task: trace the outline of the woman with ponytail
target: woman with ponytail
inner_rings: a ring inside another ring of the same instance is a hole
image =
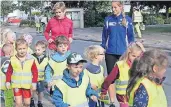
[[[146,51],[139,59],[134,60],[134,62],[130,70],[130,78],[129,83],[127,89],[127,94],[129,101],[129,106],[132,107],[167,107],[167,102],[165,94],[162,87],[162,83],[165,78],[164,75],[165,74],[168,63],[168,59],[166,54],[163,52],[159,50],[148,50],[150,51]]]

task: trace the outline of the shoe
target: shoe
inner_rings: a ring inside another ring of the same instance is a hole
[[[38,103],[37,106],[39,107],[43,107],[42,103]]]
[[[111,103],[109,107],[114,107],[116,106],[112,103],[112,105]]]
[[[34,101],[35,100],[31,99],[30,107],[35,107]]]

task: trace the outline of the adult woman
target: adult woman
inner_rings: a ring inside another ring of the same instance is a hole
[[[108,75],[111,72],[114,65],[119,58],[125,51],[127,47],[127,43],[134,41],[134,35],[133,30],[132,21],[130,17],[124,15],[122,11],[123,10],[123,6],[122,2],[117,1],[113,1],[112,4],[113,15],[111,15],[105,18],[103,30],[102,35],[102,42],[101,46],[105,49],[106,49],[105,59],[107,68]]]
[[[68,40],[69,38],[70,44],[72,41],[73,25],[73,24],[72,20],[68,19],[65,15],[66,11],[66,8],[64,2],[57,2],[54,6],[53,11],[54,9],[55,15],[55,16],[50,19],[44,32],[45,37],[47,40],[49,44],[49,49],[52,50],[56,50],[55,42],[54,41],[56,37],[60,35],[64,35],[67,36]],[[50,36],[50,32],[51,30],[51,34]]]

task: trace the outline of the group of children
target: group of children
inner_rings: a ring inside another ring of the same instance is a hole
[[[16,40],[15,33],[8,29],[1,29],[1,47],[2,52],[1,57],[1,70],[0,74],[1,78],[1,86],[0,84],[1,93],[10,91],[11,98],[4,94],[6,107],[13,107],[14,105],[17,107],[35,107],[34,98],[35,95],[38,95],[38,100],[37,107],[43,107],[42,98],[43,100],[43,93],[46,87],[52,98],[53,102],[56,107],[103,107],[107,104],[110,104],[110,107],[115,107],[114,100],[116,91],[116,97],[120,104],[120,107],[127,107],[131,106],[136,107],[167,107],[167,103],[165,95],[161,84],[164,79],[164,74],[166,70],[168,62],[167,55],[162,52],[158,50],[153,50],[145,51],[145,50],[141,42],[134,42],[130,43],[125,53],[121,57],[119,61],[114,66],[112,71],[108,76],[105,71],[105,70],[101,64],[103,62],[105,54],[105,50],[99,45],[93,45],[86,48],[84,53],[87,60],[84,59],[80,54],[70,51],[68,46],[70,42],[67,37],[62,35],[55,38],[56,49],[54,53],[50,55],[50,58],[46,53],[47,46],[47,42],[43,40],[37,42],[34,47],[34,53],[29,47],[32,42],[33,38],[29,35],[23,35]],[[88,62],[89,59],[89,62],[86,66],[83,64]],[[13,100],[15,100],[15,104],[13,104]],[[15,99],[12,99],[14,95]],[[142,94],[144,97],[142,98]],[[10,105],[8,105],[10,101]],[[156,96],[159,95],[160,97]]]

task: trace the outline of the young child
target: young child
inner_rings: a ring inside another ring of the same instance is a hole
[[[35,57],[36,63],[38,70],[38,76],[37,89],[36,89],[38,93],[38,107],[43,107],[42,102],[43,97],[44,85],[44,74],[45,70],[44,72],[46,65],[47,67],[48,61],[48,57],[47,57],[45,52],[47,47],[47,43],[45,41],[41,40],[42,41],[38,41],[35,46],[35,53],[31,55],[33,55]],[[30,107],[35,107],[34,101],[32,97]]]
[[[89,63],[84,71],[87,75],[88,73],[89,79],[90,77],[91,88],[95,90],[100,94],[101,90],[101,86],[104,81],[104,79],[107,75],[107,72],[104,72],[104,68],[99,64],[104,60],[105,51],[104,48],[100,47],[102,46],[96,45],[91,45],[93,46],[89,46],[85,51],[85,55],[90,61],[90,65]],[[95,102],[90,99],[89,102],[89,106],[92,107],[97,107],[97,106],[96,102]],[[101,106],[99,107],[104,107],[104,103],[99,101],[98,104]]]
[[[66,60],[70,53],[71,52],[66,49],[68,49],[69,41],[65,36],[58,36],[55,41],[57,49],[55,53],[51,56],[48,64],[46,68],[45,69],[45,73],[46,81],[48,84],[48,88],[49,90],[52,85],[53,87],[53,83],[57,80],[61,78],[63,74],[63,70],[66,68]],[[52,90],[54,90],[53,88],[52,86]]]
[[[2,30],[1,33],[1,43],[0,47],[2,50],[2,46],[5,44],[8,44],[9,43],[13,45],[14,47],[14,56],[16,53],[15,48],[15,44],[16,36],[14,32],[12,31],[10,30],[12,29],[5,28],[4,29],[0,29]],[[5,55],[4,54],[1,49],[1,56]]]
[[[126,94],[126,89],[128,84],[129,76],[129,70],[135,58],[139,57],[145,50],[141,42],[132,42],[128,47],[126,52],[122,55],[119,61],[117,62],[112,71],[105,80],[103,84],[102,83],[101,97],[102,99],[104,95],[106,95],[108,88],[111,84],[115,82],[116,86],[116,97],[119,103],[120,103],[120,107],[128,107],[127,99]],[[109,88],[109,94],[111,101],[111,106],[113,105],[114,107],[114,90]]]
[[[4,44],[2,48],[2,50],[4,54],[4,56],[1,56],[1,64],[0,75],[1,81],[0,86],[1,96],[3,100],[4,98],[5,102],[5,107],[12,107],[13,105],[14,100],[13,102],[13,100],[14,98],[12,89],[8,89],[7,91],[5,84],[6,78],[6,74],[10,61],[10,57],[12,57],[14,53],[13,45],[8,43],[9,44]]]
[[[23,106],[22,103],[24,100],[24,105],[25,107],[29,107],[30,106],[31,90],[35,90],[36,89],[36,85],[38,77],[38,72],[36,64],[34,59],[32,55],[27,54],[28,47],[28,43],[23,39],[17,39],[16,42],[16,49],[17,53],[15,56],[11,57],[10,62],[6,75],[6,85],[7,89],[9,89],[11,84],[14,91],[15,101],[15,103],[16,107],[20,107]]]
[[[28,46],[28,54],[33,54],[33,51],[30,47],[32,43],[33,37],[29,34],[23,34],[21,37],[21,38],[26,40],[28,44],[29,48]]]
[[[76,53],[71,53],[67,59],[67,68],[64,70],[62,79],[58,80],[55,86],[55,90],[53,94],[53,102],[54,102],[56,107],[89,107],[87,97],[91,98],[93,101],[97,101],[98,94],[93,90],[91,88],[90,81],[89,83],[89,78],[85,73],[84,75],[83,68],[83,63],[84,63],[88,62],[82,58],[82,56]]]
[[[168,59],[167,55],[163,52],[159,50],[148,50],[150,51],[146,51],[139,59],[135,60],[130,70],[130,78],[129,83],[127,89],[127,93],[129,100],[129,106],[134,107],[168,107],[166,97],[164,91],[162,87],[162,82],[164,81],[165,77],[164,77],[168,63]]]

